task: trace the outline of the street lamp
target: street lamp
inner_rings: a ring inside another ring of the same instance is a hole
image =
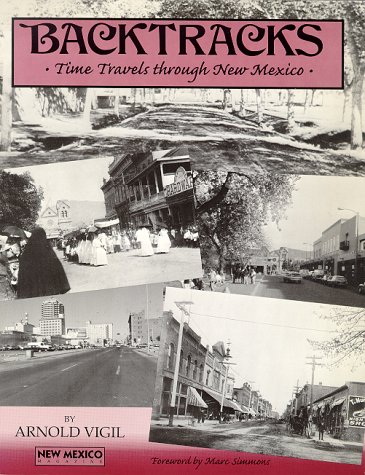
[[[358,259],[359,239],[359,212],[352,209],[342,208],[338,207],[337,209],[341,211],[349,211],[355,214],[356,218],[356,240],[355,259],[355,282],[357,285],[358,281]]]
[[[182,342],[183,331],[184,325],[184,316],[190,316],[190,313],[186,310],[185,305],[190,305],[194,302],[188,301],[181,301],[179,302],[174,302],[177,307],[181,312],[180,322],[179,327],[178,341],[176,358],[172,388],[171,398],[169,412],[169,426],[171,427],[173,426],[173,422],[175,410],[178,376],[180,364],[180,358]]]

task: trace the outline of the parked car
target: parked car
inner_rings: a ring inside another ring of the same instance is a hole
[[[324,275],[324,271],[319,269],[315,269],[317,270],[314,270],[311,276],[311,279],[318,282],[322,280]]]
[[[299,285],[302,281],[302,276],[297,272],[292,272],[286,275],[285,275],[283,279],[284,283],[299,283]]]
[[[358,288],[358,292],[361,294],[365,294],[365,282],[361,284],[359,284]]]
[[[328,285],[334,287],[346,287],[348,284],[346,277],[339,275],[333,275],[328,281]]]
[[[307,269],[300,269],[299,273],[300,273],[303,278],[308,278],[310,275],[310,271]]]
[[[327,285],[328,285],[328,281],[330,280],[332,276],[328,275],[330,274],[325,274],[327,275],[324,275],[320,281],[322,284]]]

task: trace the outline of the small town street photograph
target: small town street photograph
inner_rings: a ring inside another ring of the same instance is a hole
[[[365,313],[363,309],[275,299],[268,299],[167,287],[165,296],[150,434],[150,442],[308,459],[348,464],[361,464],[365,425],[364,337]]]
[[[0,406],[141,407],[152,407],[162,314],[162,284],[96,291],[91,293],[66,294],[61,296],[0,302]]]
[[[124,154],[113,159],[95,159],[16,168],[0,171],[0,300],[8,300],[78,292],[184,279],[188,276],[199,278],[202,274],[198,232],[195,222],[193,182],[189,153],[186,148],[176,148],[169,150],[151,151],[132,155]]]
[[[204,273],[203,290],[235,294],[360,307],[365,307],[365,182],[363,177],[345,177],[269,174],[265,173],[238,174],[231,172],[195,171],[195,181],[196,211]]]

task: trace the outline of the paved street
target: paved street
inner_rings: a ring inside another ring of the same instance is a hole
[[[0,363],[0,406],[52,406],[141,407],[151,407],[153,399],[157,358],[142,353],[127,347],[120,348],[106,348],[44,353],[29,360],[21,359]]]
[[[71,287],[71,292],[78,292],[102,289],[146,284],[147,283],[157,283],[165,281],[183,280],[190,277],[194,278],[202,275],[200,252],[200,248],[171,248],[169,254],[157,254],[147,257],[142,257],[138,256],[138,250],[132,250],[128,252],[122,252],[114,254],[108,254],[108,265],[96,267],[88,265],[83,265],[65,260],[61,252],[57,250],[57,254],[63,265]]]
[[[28,136],[37,141],[34,150],[22,152],[18,151],[0,153],[0,165],[4,167],[19,166],[68,160],[113,156],[119,153],[133,153],[139,150],[168,149],[182,145],[187,146],[195,169],[211,168],[252,173],[264,169],[271,172],[302,174],[355,175],[365,175],[365,164],[362,158],[346,152],[322,149],[266,128],[259,128],[255,122],[239,118],[218,108],[180,104],[167,106],[154,107],[147,111],[126,119],[118,124],[98,130],[80,130],[76,121],[74,125],[71,117],[59,122],[57,132],[20,124],[16,131],[23,139]],[[49,144],[54,142],[51,148]]]
[[[323,441],[319,442],[315,433],[312,439],[295,435],[289,435],[284,423],[280,424],[272,421],[237,422],[225,425],[221,425],[214,421],[208,421],[204,424],[200,424],[193,428],[181,427],[176,427],[180,423],[175,419],[175,428],[168,428],[165,421],[164,426],[158,426],[157,420],[151,428],[150,437],[150,442],[157,442],[225,450],[302,458],[315,460],[356,464],[361,464],[362,444],[358,443],[347,443],[333,439],[326,434]],[[216,457],[219,458],[219,452]]]
[[[277,298],[337,305],[343,305],[357,307],[365,307],[365,295],[361,295],[350,289],[328,287],[316,282],[305,279],[303,279],[301,284],[291,283],[283,283],[283,276],[275,276],[266,275],[257,277],[256,284],[243,285],[238,283],[234,284],[230,282],[228,284],[229,291],[233,294],[238,294],[262,297]]]

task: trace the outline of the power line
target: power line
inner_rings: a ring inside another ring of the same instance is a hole
[[[251,323],[257,325],[271,326],[276,327],[293,329],[313,331],[325,333],[338,333],[337,330],[324,330],[315,328],[286,325],[266,322],[260,322],[251,320],[241,319],[226,317],[220,317],[212,315],[201,314],[191,311],[191,314],[204,317],[213,318],[221,320],[237,321],[243,323]]]

